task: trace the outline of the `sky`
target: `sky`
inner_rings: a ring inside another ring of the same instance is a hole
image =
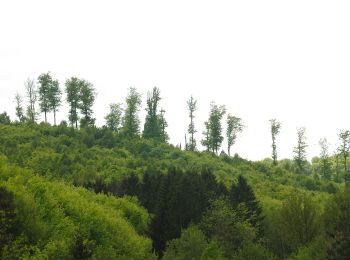
[[[168,133],[172,144],[184,143],[184,136],[189,123],[186,101],[192,94],[197,101],[198,109],[195,114],[196,138],[199,144],[212,101],[219,105],[225,105],[229,113],[242,118],[246,127],[230,151],[250,160],[260,160],[271,156],[271,139],[269,119],[274,118],[282,122],[281,132],[277,139],[278,158],[293,158],[293,148],[296,144],[296,127],[306,127],[308,160],[319,154],[319,139],[326,136],[331,144],[330,153],[334,151],[338,143],[339,130],[350,128],[349,104],[350,92],[350,1],[297,0],[293,1],[269,0],[234,1],[180,0],[174,1],[160,0],[96,1],[82,0],[32,1],[4,0],[0,2],[0,112],[5,111],[14,119],[15,115],[14,97],[17,92],[24,95],[24,83],[27,78],[36,78],[41,74],[49,71],[60,83],[62,89],[67,78],[74,76],[88,80],[94,85],[98,93],[94,107],[94,115],[98,126],[102,126],[110,103],[124,102],[129,87],[136,87],[142,95],[143,103],[140,115],[143,125],[147,92],[155,86],[161,88],[161,105],[166,111],[165,115],[168,122]],[[67,119],[67,103],[57,115],[58,121]],[[53,116],[49,114],[49,120],[53,123]],[[225,141],[222,148],[226,149]]]

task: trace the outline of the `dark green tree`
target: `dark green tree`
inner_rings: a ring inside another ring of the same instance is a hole
[[[228,154],[230,157],[230,151],[231,147],[235,144],[238,134],[243,131],[244,125],[242,119],[228,114],[227,119],[227,127],[226,132],[228,148]]]
[[[126,107],[122,121],[122,133],[126,136],[130,137],[134,137],[139,136],[140,130],[140,121],[138,115],[139,109],[140,111],[141,101],[141,95],[137,92],[136,88],[130,87],[132,88],[129,88],[128,94],[126,98]]]
[[[4,112],[0,114],[0,124],[10,124],[11,122],[10,118],[7,114],[7,112]]]
[[[67,103],[68,101],[70,107],[69,112],[69,121],[72,127],[74,127],[78,128],[78,121],[79,117],[78,116],[79,100],[79,96],[81,84],[79,79],[75,77],[71,77],[71,78],[67,80],[65,84],[66,88],[65,91],[67,95]]]
[[[39,87],[38,91],[39,97],[39,103],[40,111],[44,113],[45,121],[46,124],[47,122],[47,113],[51,111],[49,94],[50,96],[50,90],[52,86],[52,78],[50,74],[50,72],[46,73],[44,73],[39,76],[38,79]]]
[[[306,137],[305,133],[306,129],[303,127],[301,128],[297,128],[297,144],[295,148],[294,149],[294,161],[296,165],[299,172],[299,173],[303,173],[305,170],[305,165],[307,161],[306,156],[306,150],[307,146],[306,141]]]
[[[92,106],[93,106],[96,96],[96,92],[92,84],[89,82],[85,80],[79,80],[79,86],[80,84],[79,91],[79,108],[83,116],[81,119],[81,126],[94,126],[95,120],[92,116],[93,114]]]
[[[196,150],[196,140],[194,139],[194,135],[197,131],[195,130],[194,121],[194,113],[197,109],[197,100],[194,99],[192,95],[187,101],[187,105],[189,113],[190,123],[188,127],[188,131],[190,138],[189,137],[189,142],[186,147],[187,150],[194,151]]]
[[[147,102],[147,107],[146,109],[147,113],[144,126],[143,135],[144,138],[151,139],[159,141],[161,141],[162,131],[162,127],[160,124],[160,116],[158,113],[158,109],[159,101],[161,100],[160,96],[160,92],[159,88],[155,87],[154,87],[152,91],[148,93]]]
[[[118,103],[112,103],[114,104],[110,104],[110,111],[105,118],[106,122],[106,126],[113,131],[118,132],[120,131],[122,120],[122,112],[123,114],[122,104]]]
[[[272,157],[274,165],[277,165],[277,153],[276,140],[276,136],[280,133],[281,123],[279,122],[275,119],[271,119],[270,122],[271,127],[272,145]]]
[[[263,232],[263,222],[262,224],[264,218],[262,213],[262,209],[258,200],[257,200],[253,190],[247,183],[246,179],[240,175],[238,177],[237,185],[232,185],[229,195],[229,200],[233,208],[237,208],[241,204],[243,203],[246,210],[242,211],[243,213],[243,218],[249,222],[252,226],[256,228],[258,236],[262,236]]]

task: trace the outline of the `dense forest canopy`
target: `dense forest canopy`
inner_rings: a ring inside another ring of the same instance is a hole
[[[156,86],[148,93],[145,122],[142,127],[139,115],[142,99],[136,88],[130,88],[124,103],[112,103],[103,127],[96,127],[92,108],[97,96],[97,91],[91,82],[75,77],[68,78],[63,88],[51,73],[43,73],[36,80],[27,79],[23,93],[16,93],[16,119],[11,120],[6,112],[0,114],[0,255],[2,259],[154,259],[158,258],[171,259],[347,259],[350,255],[350,212],[348,206],[350,202],[348,158],[350,149],[350,130],[339,131],[339,149],[332,155],[326,137],[319,140],[320,155],[308,162],[306,128],[297,128],[293,159],[278,158],[278,147],[284,143],[277,138],[283,125],[278,119],[271,119],[271,157],[261,161],[251,161],[241,158],[234,150],[235,143],[246,126],[244,120],[228,111],[225,106],[212,103],[201,140],[195,139],[197,100],[192,95],[187,101],[188,115],[188,129],[184,130],[185,144],[172,145],[168,143],[166,108],[160,107],[161,91]],[[62,106],[69,106],[69,112],[65,121],[56,122],[56,115]],[[53,125],[47,123],[50,116],[54,118]],[[39,122],[39,114],[44,115],[44,122]],[[221,147],[225,137],[228,147]],[[200,142],[204,147],[203,151],[198,150]]]

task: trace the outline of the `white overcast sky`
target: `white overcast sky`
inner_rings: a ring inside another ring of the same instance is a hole
[[[1,0],[0,7],[0,112],[7,111],[14,120],[15,111],[14,96],[16,92],[24,93],[24,82],[28,77],[35,78],[41,73],[49,71],[60,81],[62,89],[66,78],[73,76],[84,78],[93,83],[98,93],[94,111],[98,126],[102,125],[110,102],[124,102],[128,86],[135,86],[143,96],[142,122],[145,114],[144,108],[147,91],[156,86],[160,88],[162,97],[161,106],[165,108],[170,142],[174,144],[183,143],[188,123],[186,101],[191,94],[198,100],[198,110],[196,114],[197,140],[201,139],[204,122],[207,118],[211,100],[226,106],[229,112],[242,118],[247,126],[232,149],[246,159],[259,160],[271,155],[271,141],[269,119],[276,118],[283,124],[278,140],[279,158],[291,157],[296,140],[296,127],[306,127],[309,159],[319,153],[318,140],[326,136],[332,145],[331,150],[337,145],[337,135],[340,129],[350,128],[349,104],[350,90],[350,1],[295,0],[291,1],[232,1],[181,1],[151,0],[132,1],[65,1],[33,1]],[[67,119],[67,108],[61,108],[57,120]]]

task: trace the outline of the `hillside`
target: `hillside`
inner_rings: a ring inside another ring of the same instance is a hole
[[[341,211],[338,215],[329,214],[329,207],[341,207],[349,197],[341,184],[318,177],[313,173],[308,175],[297,173],[291,160],[283,160],[276,166],[269,160],[254,162],[224,154],[217,156],[210,152],[198,152],[184,151],[171,145],[154,140],[137,137],[130,138],[106,128],[84,127],[78,130],[62,124],[58,126],[14,123],[0,126],[0,164],[1,220],[0,231],[2,244],[0,251],[4,260],[20,257],[63,259],[146,259],[163,256],[167,259],[187,259],[192,256],[201,259],[211,259],[226,258],[245,259],[249,257],[264,259],[282,258],[309,259],[316,256],[322,259],[329,255],[344,254],[347,239],[334,253],[328,246],[340,242],[332,235],[341,228],[323,223],[336,223],[349,217],[348,212]],[[199,249],[192,252],[191,247]]]

